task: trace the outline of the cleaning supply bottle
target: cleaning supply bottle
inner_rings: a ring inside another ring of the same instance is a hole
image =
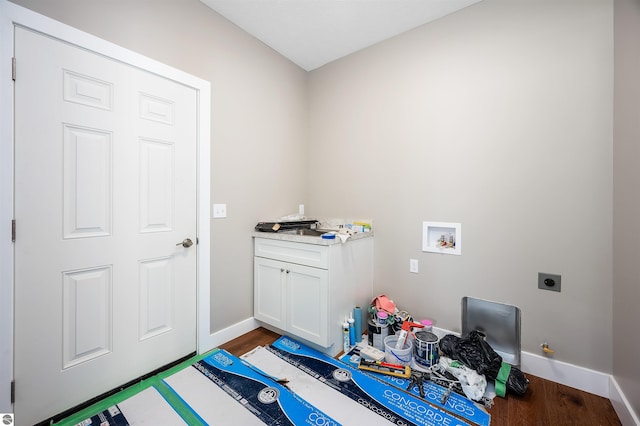
[[[360,307],[357,306],[353,308],[352,316],[353,315],[355,319],[355,327],[356,343],[359,343],[362,339],[363,332],[362,325],[362,311]]]
[[[350,311],[350,316],[348,320],[349,334],[349,342],[350,346],[354,346],[356,343],[355,321],[353,317],[353,313],[351,312]]]
[[[343,331],[343,348],[344,354],[348,353],[350,349],[350,345],[349,340],[350,342],[349,331],[349,324],[345,315],[345,320],[343,324],[342,323]]]
[[[404,321],[402,324],[402,328],[399,334],[398,339],[396,343],[395,349],[399,350],[403,349],[409,333],[410,333],[413,327],[422,328],[424,327],[424,325],[408,321]]]

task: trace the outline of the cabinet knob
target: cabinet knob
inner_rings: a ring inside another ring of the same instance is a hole
[[[290,270],[286,270],[286,273],[289,274],[290,272]]]
[[[284,268],[279,269],[282,271],[280,272],[284,272]]]

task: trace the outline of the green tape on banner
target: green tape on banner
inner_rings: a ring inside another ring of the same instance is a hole
[[[97,402],[90,406],[76,413],[53,424],[55,426],[74,426],[86,419],[124,401],[125,400],[132,397],[150,387],[154,387],[158,392],[185,421],[190,425],[201,425],[205,424],[180,398],[176,396],[162,380],[167,377],[220,350],[216,348],[205,354],[195,356],[173,367],[147,379],[141,381]]]

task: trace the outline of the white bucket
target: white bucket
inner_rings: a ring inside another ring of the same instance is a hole
[[[398,340],[398,335],[387,336],[384,340],[385,350],[385,361],[391,364],[404,365],[409,365],[411,361],[412,353],[412,341],[408,337],[404,344],[402,349],[396,349],[395,347]]]

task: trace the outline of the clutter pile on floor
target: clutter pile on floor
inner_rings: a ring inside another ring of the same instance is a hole
[[[146,385],[115,398],[89,415],[80,413],[58,424],[84,426],[92,425],[119,426],[140,424],[171,425],[177,424],[200,425],[252,424],[285,425],[326,425],[387,424],[426,426],[490,426],[491,417],[488,411],[496,395],[505,396],[506,392],[521,394],[526,392],[528,380],[518,368],[503,363],[501,358],[477,331],[461,337],[448,334],[440,338],[432,332],[429,321],[415,322],[411,315],[398,309],[383,294],[374,299],[368,310],[370,316],[368,334],[345,339],[345,352],[337,359],[309,347],[291,337],[283,336],[269,346],[256,348],[239,358],[223,350],[215,350],[151,379]]]
[[[412,369],[420,372],[422,377],[447,388],[448,392],[454,391],[489,408],[495,396],[505,397],[507,391],[519,395],[524,395],[529,382],[525,375],[517,367],[504,362],[502,358],[490,345],[479,331],[472,330],[466,336],[458,337],[449,333],[440,338],[432,332],[432,322],[428,320],[415,321],[411,314],[396,307],[395,303],[385,295],[379,295],[373,299],[368,309],[370,317],[368,324],[368,345],[380,349],[384,349],[384,354],[376,360],[384,358],[390,363],[410,364]],[[370,358],[365,347],[363,356]],[[409,352],[408,356],[403,358],[404,352]],[[355,348],[362,348],[362,343]]]
[[[439,406],[404,390],[405,381],[396,383],[386,382],[343,361],[330,357],[284,335],[268,347],[259,347],[239,358],[223,350],[217,350],[192,364],[159,378],[151,387],[122,401],[106,407],[90,417],[70,419],[59,424],[115,426],[142,424],[167,425],[183,424],[194,425],[227,425],[231,424],[254,425],[357,425],[361,424],[382,425],[394,424],[424,426],[449,425],[453,426],[490,425],[490,416],[470,401],[453,396],[448,403]],[[424,388],[429,398],[438,391],[431,385]]]

